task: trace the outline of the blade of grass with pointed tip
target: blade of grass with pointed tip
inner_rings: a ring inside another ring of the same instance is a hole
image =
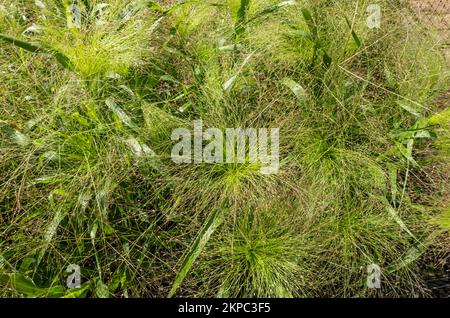
[[[416,117],[421,117],[420,110],[413,106],[413,104],[405,101],[397,101],[397,104],[405,110]]]
[[[361,41],[354,30],[353,27],[347,17],[345,17],[346,22],[348,26],[351,31],[352,36],[358,48],[359,47],[360,47],[362,43]]]
[[[163,14],[161,15],[165,16],[170,14],[175,11],[180,7],[187,5],[193,4],[197,4],[202,1],[194,0],[190,0],[192,1],[183,1],[179,3],[173,5],[169,8],[161,13]],[[217,3],[204,1],[205,2],[201,4],[207,5],[213,7],[226,7],[226,4],[222,3]]]
[[[43,288],[39,287],[28,277],[20,273],[16,272],[17,273],[0,274],[0,284],[4,286],[11,286],[20,293],[28,297],[44,297],[49,298],[60,297],[64,295],[64,288],[58,285],[47,288]]]
[[[403,230],[416,240],[417,240],[413,233],[411,232],[407,226],[403,221],[396,210],[390,206],[388,206],[387,209],[389,214],[395,221],[400,227]]]
[[[224,218],[225,212],[228,210],[224,209],[219,209],[212,213],[200,231],[197,237],[190,248],[184,259],[181,267],[172,285],[172,287],[168,295],[169,298],[173,296],[191,268],[193,264],[199,255],[206,245],[214,231],[220,226]]]
[[[309,29],[311,34],[312,34],[314,39],[317,40],[317,34],[318,36],[317,28],[315,24],[311,14],[309,10],[305,8],[304,7],[301,11],[304,18]]]
[[[387,274],[388,273],[393,273],[403,268],[405,268],[409,266],[414,263],[421,256],[422,256],[425,251],[427,246],[422,244],[418,246],[418,247],[414,246],[409,249],[408,250],[404,255],[404,256],[399,259],[386,269]]]
[[[237,13],[235,28],[235,36],[238,37],[245,31],[245,25],[247,21],[247,16],[250,4],[250,0],[241,0],[240,3],[240,7]]]
[[[222,88],[224,91],[228,91],[233,85],[238,77],[242,72],[244,68],[249,61],[252,57],[254,55],[255,51],[246,56],[246,57],[240,66],[235,75],[234,75],[230,78],[222,85]]]
[[[0,39],[1,39],[9,43],[33,53],[45,53],[45,52],[42,48],[37,45],[33,43],[24,41],[5,35],[0,33]]]
[[[326,68],[330,67],[332,60],[331,56],[328,54],[321,42],[319,38],[318,33],[317,27],[315,22],[310,11],[305,8],[301,10],[311,35],[311,39],[315,42],[313,63],[314,65],[316,57],[319,50],[322,51],[323,55],[322,60]]]
[[[66,212],[62,211],[62,209],[58,209],[60,210],[57,210],[52,220],[48,226],[45,232],[43,242],[38,256],[36,269],[38,265],[39,265],[43,258],[52,240],[55,235],[60,224],[65,217],[66,216]]]
[[[301,100],[305,97],[306,93],[304,88],[299,84],[293,80],[289,78],[284,78],[286,79],[283,79],[282,83],[290,89],[299,100]]]
[[[113,111],[120,121],[121,122],[130,128],[135,129],[137,128],[137,126],[128,115],[128,114],[119,107],[112,98],[108,98],[107,100],[106,98],[105,104]]]
[[[73,65],[68,57],[61,53],[53,49],[45,48],[33,43],[17,39],[0,33],[0,39],[1,39],[15,46],[23,49],[32,53],[45,53],[53,55],[61,65],[70,70],[73,70]]]

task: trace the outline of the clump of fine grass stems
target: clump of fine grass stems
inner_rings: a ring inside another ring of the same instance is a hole
[[[0,6],[0,128],[0,282],[1,296],[52,297],[336,297],[413,296],[429,294],[421,279],[420,267],[423,256],[428,250],[448,250],[448,209],[445,205],[450,112],[434,101],[449,85],[448,64],[439,50],[439,43],[409,18],[406,1],[378,1],[383,9],[382,29],[369,29],[366,24],[368,1],[309,1],[241,0],[168,2],[136,0],[33,1],[5,0]],[[202,119],[205,127],[280,127],[280,172],[275,175],[262,175],[257,164],[245,163],[178,165],[170,161],[173,128],[190,128],[195,119]],[[382,267],[382,289],[367,289],[367,266],[374,263]],[[77,289],[66,288],[67,268],[72,263],[81,267],[82,285]]]

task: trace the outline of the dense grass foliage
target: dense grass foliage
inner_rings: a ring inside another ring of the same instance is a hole
[[[440,50],[440,43],[410,17],[406,2],[378,0],[383,12],[381,29],[368,29],[366,8],[373,1],[359,0],[213,0],[180,2],[132,0],[2,0],[0,6],[0,295],[6,297],[155,297],[178,296],[203,297],[357,297],[428,295],[421,278],[421,260],[426,253],[448,251],[449,208],[448,204],[450,116],[448,104],[436,101],[450,87],[449,67]],[[202,119],[205,127],[280,127],[280,173],[265,176],[256,163],[176,164],[171,160],[172,130],[181,127],[191,129],[195,119]],[[382,268],[382,289],[366,288],[367,266],[376,263]],[[66,288],[67,266],[74,263],[81,267],[82,285],[76,289]]]

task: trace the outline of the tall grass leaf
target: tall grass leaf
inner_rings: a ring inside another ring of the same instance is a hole
[[[234,51],[238,51],[242,49],[242,45],[237,44],[233,44],[231,45],[227,45],[218,47],[218,50],[221,51],[230,52]]]
[[[33,23],[33,24],[22,32],[23,35],[25,35],[29,33],[39,33],[41,32],[43,28],[40,26]]]
[[[10,286],[19,292],[27,297],[35,298],[38,297],[48,297],[53,298],[60,297],[64,295],[64,288],[61,286],[53,286],[49,288],[41,288],[36,285],[30,278],[20,273],[11,273],[7,274],[0,274],[0,281],[1,285],[6,286]]]
[[[304,8],[301,11],[309,30],[312,37],[313,42],[315,43],[314,53],[313,64],[317,53],[319,49],[323,52],[322,61],[326,68],[330,67],[332,60],[331,56],[328,54],[321,42],[319,38],[318,33],[317,27],[315,22],[310,11],[308,9]]]
[[[1,39],[15,46],[23,49],[32,53],[45,53],[53,55],[61,65],[70,70],[73,70],[73,65],[69,58],[63,54],[53,49],[49,48],[45,48],[33,43],[17,39],[0,33],[0,39]]]
[[[249,8],[251,0],[240,0],[240,5],[239,9],[237,13],[237,22],[244,22],[246,21]]]
[[[394,133],[393,135],[396,139],[397,140],[404,141],[412,139],[428,139],[436,136],[434,132],[421,128],[411,128],[413,129],[408,129],[399,131]],[[419,121],[422,122],[423,124],[423,121]]]
[[[152,24],[149,28],[148,30],[150,34],[151,33],[159,26],[159,25],[162,20],[163,20],[164,16],[163,16],[159,18],[153,23]]]
[[[118,267],[114,272],[108,284],[108,286],[109,292],[113,293],[119,288],[120,284],[121,284],[122,278],[125,274],[126,277],[126,273],[122,267]]]
[[[37,261],[36,269],[40,263],[47,250],[47,249],[53,238],[56,234],[58,228],[61,222],[65,217],[67,212],[63,212],[62,209],[58,209],[55,214],[52,220],[48,226],[44,234],[43,242]]]
[[[0,39],[1,39],[13,45],[26,50],[33,53],[45,53],[45,50],[36,44],[29,42],[20,40],[0,33]]]
[[[184,279],[191,268],[193,264],[203,249],[206,245],[214,231],[220,226],[224,218],[227,209],[219,209],[212,213],[200,231],[197,237],[190,248],[184,259],[181,267],[173,283],[170,291],[168,295],[169,298],[173,296],[181,284]]]
[[[387,273],[392,273],[397,271],[403,268],[406,268],[412,264],[418,259],[422,256],[426,249],[426,245],[422,244],[418,247],[414,246],[407,250],[407,251],[404,256],[397,260],[393,265],[389,266],[386,270]]]
[[[144,143],[139,142],[137,139],[132,136],[129,136],[125,141],[125,142],[135,156],[139,157],[146,156],[150,156],[152,157],[156,155],[154,151],[147,145]]]
[[[30,137],[15,129],[13,130],[12,130],[10,134],[10,138],[18,145],[24,147],[28,146],[31,142],[31,141]]]
[[[420,129],[422,130],[418,130],[414,135],[414,139],[429,139],[436,135],[434,135],[434,133],[424,129]]]
[[[409,149],[399,142],[396,142],[396,146],[398,151],[402,157],[403,157],[414,166],[418,166],[418,164],[415,160],[412,155],[412,150],[409,145]]]
[[[230,78],[222,85],[222,89],[225,91],[227,91],[232,87],[235,82],[237,78],[240,74],[244,68],[245,66],[254,54],[256,52],[252,52],[246,57],[240,66],[236,74],[234,75]]]
[[[74,66],[73,64],[67,56],[57,51],[53,50],[47,50],[47,52],[53,55],[59,63],[60,64],[65,68],[72,71],[74,70]]]
[[[409,229],[403,221],[396,210],[390,206],[387,209],[389,214],[396,222],[400,227],[403,230],[411,236],[412,238],[416,239],[412,232]]]
[[[33,185],[38,184],[47,184],[56,183],[61,181],[61,177],[58,175],[49,175],[47,176],[39,177],[32,180],[32,183]]]
[[[117,79],[121,78],[121,75],[117,73],[112,71],[108,71],[107,73],[106,71],[105,77],[111,79]]]
[[[315,40],[317,40],[318,35],[317,28],[311,14],[309,10],[305,8],[304,8],[300,11],[302,11],[302,14],[305,20],[309,30]]]
[[[179,84],[181,83],[172,76],[167,74],[166,75],[162,75],[160,78],[160,81],[165,81]]]
[[[306,92],[304,88],[299,84],[293,80],[289,78],[284,78],[286,79],[283,79],[282,83],[290,89],[299,100],[303,100],[306,95]]]
[[[135,101],[136,99],[136,97],[134,93],[128,86],[124,85],[119,85],[121,86],[117,86],[127,93],[132,100]]]
[[[348,26],[351,31],[352,36],[358,48],[360,47],[362,43],[361,41],[354,30],[354,29],[347,17],[345,17],[346,22]]]
[[[237,75],[232,76],[230,79],[229,79],[222,85],[222,89],[225,91],[229,90],[232,86],[237,78]]]
[[[237,13],[235,29],[235,33],[237,37],[245,31],[245,24],[247,20],[247,16],[251,0],[241,0],[239,9]]]
[[[420,109],[419,111],[417,108],[418,107],[413,106],[412,103],[410,103],[406,101],[400,100],[402,101],[397,101],[397,104],[405,110],[416,117],[421,117]]]
[[[117,116],[121,122],[130,128],[135,129],[137,128],[137,126],[127,114],[118,106],[112,98],[108,98],[105,102],[105,103]]]
[[[91,240],[94,240],[96,237],[97,232],[98,228],[98,223],[94,223],[92,227],[90,232],[90,236]]]

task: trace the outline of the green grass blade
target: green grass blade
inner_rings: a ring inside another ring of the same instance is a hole
[[[450,231],[450,208],[446,208],[441,214],[436,217],[432,219],[432,223],[438,224],[439,225],[443,228]]]
[[[181,284],[184,279],[191,268],[194,262],[197,258],[203,249],[206,245],[214,231],[220,226],[223,220],[226,210],[227,209],[218,209],[210,216],[200,231],[197,237],[190,248],[188,252],[184,258],[182,265],[174,281],[171,289],[168,295],[169,298],[173,296]]]
[[[283,78],[282,84],[288,87],[294,94],[299,100],[303,100],[306,95],[306,92],[304,88],[299,84],[293,80],[289,78],[285,78],[284,80]]]
[[[45,53],[52,54],[62,66],[70,70],[73,70],[73,65],[68,57],[61,53],[53,49],[45,48],[33,43],[17,39],[0,33],[0,39],[15,46],[23,49],[32,53]]]
[[[123,109],[117,105],[113,98],[109,98],[107,99],[106,99],[105,103],[108,107],[111,110],[116,114],[118,119],[124,124],[130,128],[135,129],[138,127]]]
[[[322,59],[323,65],[324,63],[325,68],[329,68],[332,62],[332,58],[331,57],[327,52],[325,48],[322,44],[319,38],[318,33],[317,27],[315,22],[310,11],[305,8],[301,10],[311,35],[311,39],[315,42],[315,50],[314,54],[313,63],[314,64],[316,58],[316,54],[317,54],[319,50],[323,53]]]
[[[238,22],[242,22],[246,21],[249,7],[250,5],[250,0],[241,0],[240,3],[240,7],[237,14],[237,20]]]
[[[426,121],[427,125],[444,125],[450,123],[450,107],[447,107],[447,108],[440,112],[431,116],[432,117],[427,118]]]
[[[240,3],[240,7],[238,11],[237,16],[235,28],[235,33],[237,37],[245,31],[245,25],[247,21],[247,17],[250,4],[250,0],[241,0]]]
[[[55,235],[58,228],[61,222],[65,217],[66,213],[59,209],[55,214],[52,220],[48,226],[44,235],[44,239],[38,256],[37,263],[39,265],[43,258],[52,240]]]
[[[354,30],[353,27],[347,17],[345,17],[346,21],[346,22],[348,26],[351,31],[352,36],[358,48],[362,45],[362,43],[361,41]]]
[[[222,85],[222,89],[225,91],[228,91],[234,84],[239,75],[241,74],[245,66],[249,61],[251,59],[255,52],[252,52],[246,57],[240,66],[235,75],[234,75],[230,78]]]
[[[305,8],[301,10],[303,16],[310,31],[310,32],[315,40],[317,41],[318,34],[316,25],[315,25],[311,12],[307,9]]]
[[[0,274],[0,281],[1,285],[6,286],[10,286],[19,292],[27,297],[31,297],[33,298],[38,297],[42,297],[51,298],[60,297],[64,295],[64,288],[58,285],[47,288],[41,288],[36,285],[30,278],[17,272],[16,273]]]
[[[54,56],[61,65],[65,68],[69,70],[73,70],[74,68],[72,63],[68,57],[61,53],[54,51],[52,51],[48,53],[50,53],[54,55]]]
[[[4,40],[4,41],[14,45],[18,47],[33,53],[45,53],[45,52],[42,48],[35,44],[17,39],[0,33],[0,39]]]
[[[404,223],[396,209],[395,209],[390,206],[388,206],[387,209],[388,212],[390,217],[395,220],[395,221],[400,227],[403,230],[407,233],[413,238],[417,241],[416,237],[414,235],[409,229],[405,223]]]
[[[398,105],[411,114],[416,117],[421,117],[421,110],[420,110],[411,103],[410,103],[406,101],[400,100],[401,101],[397,101],[397,105]]]
[[[387,274],[388,273],[393,273],[402,269],[410,266],[415,263],[415,261],[421,257],[425,251],[427,246],[423,244],[421,244],[417,246],[412,246],[411,248],[407,250],[405,254],[386,269]]]

